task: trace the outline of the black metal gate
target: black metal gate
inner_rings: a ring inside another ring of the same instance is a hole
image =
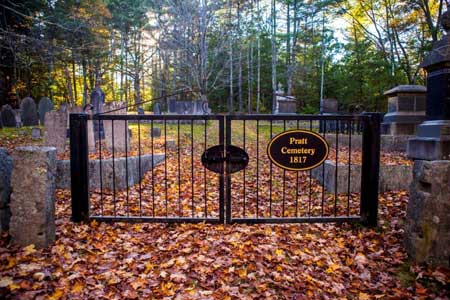
[[[346,115],[211,115],[204,116],[186,115],[129,115],[107,114],[96,115],[70,114],[70,153],[72,205],[72,219],[76,222],[90,220],[140,222],[260,223],[321,222],[338,222],[359,221],[368,225],[377,225],[379,160],[380,150],[380,114],[371,113],[356,116]],[[319,133],[330,145],[330,155],[324,163],[309,171],[295,171],[283,170],[271,163],[267,156],[266,147],[274,135],[293,129],[301,129]],[[94,132],[94,128],[105,128],[105,132]]]

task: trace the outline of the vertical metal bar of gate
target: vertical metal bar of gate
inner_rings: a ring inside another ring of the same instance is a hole
[[[230,164],[226,163],[225,167],[226,189],[226,207],[225,205],[226,216],[225,223],[230,224],[232,220],[231,219],[232,215],[231,200],[231,183]],[[232,130],[231,127],[232,119],[230,116],[226,116],[226,127],[225,154],[227,157],[228,153],[226,152],[231,143],[231,134]]]
[[[69,122],[70,134],[70,158],[71,180],[71,195],[72,217],[72,222],[78,222],[87,221],[89,217],[89,184],[88,161],[88,141],[87,128],[88,114],[70,114]]]
[[[366,113],[363,120],[362,155],[361,186],[361,193],[360,214],[362,223],[369,226],[377,226],[378,210],[378,192],[379,180],[380,158],[380,130],[381,114],[377,113]]]

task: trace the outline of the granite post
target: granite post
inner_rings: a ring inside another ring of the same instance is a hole
[[[410,187],[410,196],[405,224],[405,238],[404,242],[407,253],[415,262],[425,262],[435,265],[450,266],[450,132],[450,13],[448,9],[442,16],[440,22],[447,34],[435,43],[432,50],[421,65],[427,72],[427,93],[426,114],[427,120],[417,127],[417,136],[409,140],[407,150],[407,155],[414,160],[413,181]]]
[[[11,184],[13,191],[10,204],[11,212],[10,233],[13,242],[21,246],[25,246],[32,244],[39,248],[47,247],[55,241],[55,185],[56,163],[56,149],[53,147],[44,147],[28,146],[26,147],[19,147],[14,150],[12,155],[13,161],[13,169],[11,179]]]

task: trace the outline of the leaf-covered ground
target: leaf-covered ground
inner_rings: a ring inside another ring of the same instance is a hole
[[[70,194],[65,191],[57,191],[57,239],[53,247],[37,251],[32,245],[22,248],[9,245],[7,236],[3,236],[0,251],[0,299],[7,299],[448,299],[449,272],[445,270],[410,264],[402,246],[402,225],[408,196],[403,192],[384,193],[380,198],[380,228],[370,229],[347,224],[245,225],[233,225],[181,224],[177,225],[116,223],[110,224],[93,222],[81,225],[70,222]]]
[[[404,220],[408,196],[404,191],[380,194],[380,227],[372,229],[350,224],[234,225],[182,224],[169,225],[159,224],[100,223],[75,224],[70,221],[70,192],[58,189],[56,206],[57,220],[57,239],[54,245],[46,249],[36,250],[33,245],[22,248],[10,244],[8,235],[3,235],[0,244],[0,299],[448,299],[450,274],[448,270],[410,263],[402,245]],[[125,215],[146,214],[205,217],[205,206],[210,216],[217,217],[218,191],[218,176],[204,171],[199,158],[205,147],[213,145],[215,140],[190,144],[190,130],[189,126],[180,133],[181,148],[167,151],[165,162],[144,176],[142,184],[118,191],[91,191],[91,213]],[[264,156],[267,139],[256,142],[254,131],[247,131],[246,149],[251,158],[244,177],[243,171],[232,175],[232,190],[233,216],[254,216],[259,209],[259,216],[334,215],[358,214],[359,198],[358,194],[335,196],[309,177],[307,172],[295,173],[272,169]],[[390,153],[381,157],[386,162],[406,163],[403,157]],[[141,152],[148,153],[152,141],[143,135]],[[154,152],[163,151],[163,139],[155,139]],[[178,140],[177,127],[168,127],[169,137]],[[194,127],[194,135],[197,142],[202,132],[201,127]],[[339,150],[339,159],[349,157],[344,148]],[[242,137],[235,133],[235,144],[243,145]],[[139,203],[139,191],[143,196],[144,202]],[[137,136],[136,127],[132,127],[133,137]],[[135,137],[131,142],[137,152]],[[193,207],[191,195],[195,195]]]

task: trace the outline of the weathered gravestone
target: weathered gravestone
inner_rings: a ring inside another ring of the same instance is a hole
[[[48,98],[46,97],[42,97],[39,102],[38,108],[39,112],[39,117],[40,123],[41,125],[45,125],[45,114],[48,112],[53,110],[54,108],[52,101]]]
[[[156,138],[156,137],[160,137],[161,135],[161,128],[159,127],[154,127],[151,132],[151,137]]]
[[[37,127],[33,127],[31,131],[31,136],[33,139],[37,139],[41,138],[41,129]]]
[[[122,152],[126,152],[126,150],[130,150],[130,135],[128,134],[128,122],[125,120],[118,120],[114,121],[110,120],[104,120],[104,127],[106,147],[108,151]],[[114,112],[106,113],[108,115],[117,115],[126,114],[125,108]],[[127,130],[127,134],[126,135],[125,130]]]
[[[51,111],[46,114],[45,120],[44,144],[47,146],[55,147],[58,154],[64,153],[65,149],[67,132],[66,133],[67,118],[67,114],[64,112],[55,111]]]
[[[145,115],[145,112],[143,108],[142,107],[138,107],[137,111],[138,115]]]
[[[20,107],[21,111],[20,115],[23,126],[34,126],[38,125],[38,117],[36,105],[34,100],[30,97],[27,97],[22,100]]]
[[[23,125],[21,118],[21,110],[19,109],[15,109],[12,111],[14,111],[17,127],[22,127]]]
[[[11,187],[10,183],[12,168],[12,159],[9,155],[6,148],[0,148],[0,231],[6,231],[9,229],[10,213],[10,201]]]
[[[323,115],[327,115],[338,114],[339,112],[338,105],[338,101],[337,99],[329,98],[324,98],[326,99],[321,99],[320,104],[320,114]],[[321,120],[320,123],[320,132],[327,132],[331,131],[332,132],[336,131],[337,125],[335,121],[327,121]]]
[[[279,83],[278,89],[275,94],[276,94],[275,101],[276,99],[275,109],[274,113],[277,114],[295,114],[296,112],[296,101],[294,97],[289,95],[285,95],[284,91],[283,91],[281,83]]]
[[[416,131],[416,126],[425,120],[426,96],[426,87],[418,85],[400,85],[383,93],[388,97],[388,111],[384,117],[383,122],[381,125],[381,129],[383,133],[393,135],[413,135]]]
[[[16,122],[15,114],[13,110],[10,105],[7,104],[2,106],[1,114],[2,122],[5,127],[16,127],[17,123]]]
[[[14,243],[21,246],[26,246],[30,244],[34,244],[39,248],[47,247],[53,243],[55,239],[55,187],[56,165],[56,152],[54,147],[41,147],[29,146],[27,147],[17,147],[12,154],[13,160],[13,169],[11,177],[11,184],[13,191],[10,202],[11,216],[10,227],[9,231]]]

